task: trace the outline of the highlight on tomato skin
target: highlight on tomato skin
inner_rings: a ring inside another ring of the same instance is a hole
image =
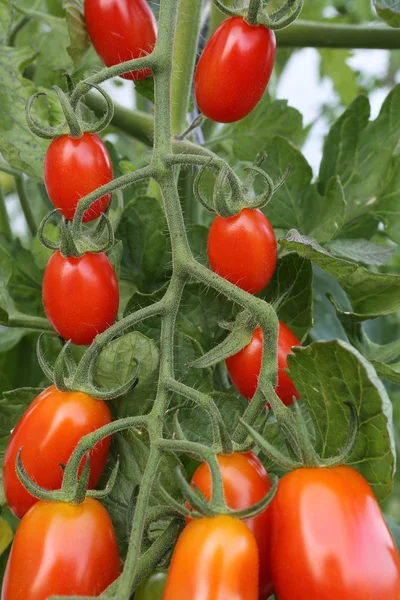
[[[111,414],[106,402],[94,398],[81,392],[62,392],[54,386],[50,386],[35,398],[27,409],[14,429],[6,448],[3,463],[3,481],[5,497],[10,509],[18,518],[22,518],[37,501],[25,488],[18,478],[15,467],[18,451],[22,446],[21,459],[29,477],[42,487],[50,490],[59,489],[62,483],[63,475],[61,464],[66,464],[81,438],[112,421]],[[89,489],[95,488],[105,468],[111,440],[109,437],[99,441],[90,453]]]
[[[274,231],[267,217],[259,210],[254,210],[243,208],[240,213],[232,217],[224,218],[216,216],[209,230],[207,248],[209,262],[212,270],[219,275],[244,290],[252,294],[256,294],[266,287],[275,272],[277,260],[277,244]]]
[[[398,600],[400,596],[400,556],[372,490],[362,475],[347,465],[331,468],[303,468],[288,473],[280,479],[277,493],[270,506],[272,527],[271,546],[271,567],[275,591],[279,600],[307,600],[320,598],[326,600],[364,600],[376,598],[387,600]]]
[[[84,12],[86,24],[91,41],[97,53],[106,66],[110,67],[133,59],[148,55],[153,51],[157,37],[157,26],[155,18],[147,0],[84,0]],[[135,81],[141,80],[152,74],[149,69],[124,73],[123,78]]]
[[[258,586],[259,564],[257,544],[254,536],[247,526],[240,520],[231,516],[221,515],[216,517],[196,519],[190,522],[180,535],[174,549],[170,566],[163,600],[188,600],[194,598],[220,598],[224,600],[258,600]]]
[[[76,139],[66,135],[57,138],[51,142],[46,154],[44,168],[44,181],[49,198],[56,209],[68,220],[73,220],[77,205],[82,198],[101,187],[111,182],[113,177],[111,160],[107,149],[100,137],[95,134],[84,133],[81,137]],[[94,202],[85,212],[83,216],[83,222],[88,222],[98,218],[107,208],[111,199],[111,194],[107,194]]]
[[[8,561],[3,582],[1,600],[45,600],[54,595],[99,596],[121,573],[121,566],[115,531],[107,511],[99,501],[87,497],[81,504],[70,504],[63,502],[48,502],[40,501],[34,505],[22,519],[15,535]]]
[[[236,354],[226,359],[227,368],[231,379],[235,387],[246,399],[250,400],[255,394],[261,369],[261,365],[263,345],[263,336],[261,328],[257,328],[254,332],[250,343]],[[277,394],[284,404],[288,406],[293,403],[293,398],[299,399],[300,395],[289,376],[285,371],[288,365],[287,360],[288,354],[292,353],[292,347],[301,346],[301,342],[297,338],[284,323],[279,322],[278,345],[278,384],[276,390]]]
[[[276,42],[274,32],[261,25],[254,26],[250,25],[241,17],[232,17],[227,19],[217,28],[204,49],[199,61],[195,74],[194,85],[195,99],[200,111],[208,118],[214,121],[222,123],[229,123],[241,120],[251,112],[262,98],[271,76],[274,65],[276,52]]]
[[[229,508],[236,510],[241,510],[251,507],[264,498],[270,490],[272,485],[270,478],[264,466],[259,459],[253,452],[241,453],[236,452],[230,455],[221,455],[217,457],[223,484],[225,499]],[[249,518],[244,521],[255,536],[259,554],[259,600],[264,600],[272,594],[273,588],[270,566],[270,543],[271,527],[269,506],[264,511],[255,517]],[[197,469],[191,481],[191,487],[195,485],[206,498],[210,501],[212,493],[212,482],[210,470],[208,463],[202,463]]]

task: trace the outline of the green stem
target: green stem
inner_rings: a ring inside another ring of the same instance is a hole
[[[278,47],[319,47],[340,48],[385,49],[400,49],[400,37],[399,30],[383,25],[352,25],[304,21],[298,20],[289,27],[276,32],[277,43]]]
[[[12,242],[12,232],[8,215],[5,202],[5,198],[4,194],[3,187],[0,182],[0,234],[3,234],[7,241]]]
[[[8,320],[6,324],[7,327],[12,327],[19,328],[30,329],[38,331],[44,331],[55,334],[55,332],[46,318],[27,315],[18,313],[15,315],[11,315]]]
[[[174,75],[172,79],[171,100],[171,125],[173,134],[181,133],[185,129],[193,78],[193,74],[200,32],[200,22],[203,0],[180,0],[177,22],[176,38],[175,38],[173,62],[174,66]]]
[[[16,188],[19,198],[21,206],[23,212],[29,229],[32,236],[35,237],[37,232],[37,226],[32,210],[30,201],[26,193],[24,182],[22,176],[16,176],[15,178]]]
[[[247,16],[246,20],[249,24],[254,26],[257,24],[258,16],[262,4],[262,0],[250,0]]]

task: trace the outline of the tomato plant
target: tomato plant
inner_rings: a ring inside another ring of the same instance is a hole
[[[163,600],[185,600],[202,596],[204,598],[223,598],[227,600],[258,600],[258,555],[257,546],[253,535],[247,527],[239,520],[226,516],[220,516],[209,519],[202,519],[193,521],[187,525],[178,540],[172,558]]]
[[[53,204],[66,219],[73,220],[78,201],[91,192],[108,183],[112,180],[112,167],[110,158],[105,145],[97,135],[85,133],[80,138],[75,139],[67,135],[58,138],[52,141],[46,154],[44,169],[44,178],[47,192],[50,199]],[[83,221],[87,222],[97,218],[105,211],[109,204],[111,195],[107,194],[95,202],[84,214]]]
[[[271,482],[267,472],[261,462],[251,451],[245,454],[235,453],[229,456],[219,456],[218,461],[221,472],[227,505],[233,509],[241,509],[248,508],[260,501],[269,491],[271,487]],[[257,516],[244,521],[254,535],[258,547],[260,571],[259,595],[260,599],[268,598],[272,591],[272,581],[270,571],[270,553],[269,549],[270,539],[270,512],[268,508]],[[192,479],[191,484],[196,486],[206,498],[211,499],[212,483],[209,467],[207,463],[202,463],[196,471]]]
[[[242,119],[250,113],[260,101],[270,79],[274,65],[276,49],[275,33],[263,26],[250,26],[242,17],[233,17],[224,21],[217,29],[207,44],[200,58],[195,75],[195,98],[200,111],[208,118],[221,123],[229,123]]]
[[[272,574],[276,593],[281,600],[305,600],[313,596],[326,600],[345,598],[359,600],[378,595],[388,600],[398,598],[400,587],[400,561],[398,553],[371,488],[361,475],[349,467],[342,466],[331,469],[301,469],[285,475],[279,483],[278,491],[271,505],[272,532],[271,555]]]
[[[268,284],[274,273],[277,260],[277,250],[275,234],[267,218],[258,210],[243,209],[237,216],[226,218],[216,217],[212,224],[209,232],[207,249],[210,266],[214,272],[248,292],[254,294],[260,291]]]
[[[120,574],[120,561],[115,533],[109,516],[103,506],[96,500],[88,498],[82,504],[70,505],[66,503],[38,502],[25,516],[21,522],[14,540],[4,578],[2,593],[2,600],[20,600],[28,598],[32,600],[45,600],[53,595],[100,595]]]
[[[250,400],[254,395],[257,388],[260,373],[263,342],[262,328],[256,328],[249,344],[236,354],[226,359],[226,363],[229,374],[235,386],[244,397]],[[287,405],[292,404],[294,398],[299,398],[299,394],[296,389],[291,379],[285,371],[287,367],[287,356],[291,353],[292,347],[302,345],[296,337],[284,323],[279,322],[278,349],[278,383],[276,392],[280,399]]]
[[[66,464],[76,445],[83,436],[112,421],[107,403],[80,392],[62,392],[51,386],[40,394],[30,405],[13,431],[5,453],[3,465],[3,486],[8,506],[17,517],[21,518],[36,501],[23,486],[16,474],[15,466],[18,450],[22,447],[21,459],[26,470],[38,485],[51,490],[61,487],[63,472],[62,466]],[[95,488],[105,467],[111,439],[107,438],[98,443],[91,452],[89,487]]]
[[[71,340],[73,344],[84,345],[90,344],[96,335],[101,333],[115,321],[118,310],[119,295],[117,278],[111,264],[104,253],[95,254],[87,253],[80,258],[69,257],[65,259],[58,250],[52,255],[45,269],[43,284],[43,303],[46,314],[50,322],[59,335],[66,340]]]
[[[91,40],[99,56],[108,67],[151,53],[155,45],[157,32],[154,16],[146,0],[113,0],[106,2],[99,0],[84,0],[84,7],[85,20]],[[146,70],[133,71],[123,74],[125,79],[140,80],[149,76],[152,71]]]

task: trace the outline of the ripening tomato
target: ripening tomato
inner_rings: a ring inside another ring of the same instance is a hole
[[[270,490],[271,482],[267,472],[261,462],[251,451],[247,453],[235,453],[229,456],[218,456],[218,461],[222,478],[226,502],[229,508],[236,510],[249,508],[264,498]],[[270,536],[270,512],[268,508],[257,516],[244,521],[254,535],[257,543],[259,554],[259,596],[260,600],[266,600],[271,594],[273,590],[270,568],[270,554],[269,550]],[[212,481],[209,467],[207,463],[202,463],[196,471],[192,479],[191,486],[195,485],[207,499],[211,499],[212,489]]]
[[[75,214],[77,205],[80,199],[111,181],[113,176],[110,156],[104,143],[97,135],[85,133],[78,140],[66,135],[52,141],[46,153],[44,169],[44,177],[47,193],[54,207],[67,219],[72,220]],[[87,222],[96,219],[109,205],[111,194],[107,194],[94,202],[84,214],[83,221]]]
[[[84,0],[84,14],[89,35],[97,53],[106,66],[111,66],[150,54],[155,46],[157,34],[157,28],[154,16],[146,0]],[[127,72],[122,77],[136,81],[148,77],[152,72],[148,70]]]
[[[246,398],[250,400],[256,392],[261,366],[263,342],[262,328],[257,328],[254,333],[250,343],[236,354],[226,359],[226,363],[228,371],[233,383],[239,392]],[[278,348],[278,384],[276,390],[277,394],[287,407],[293,403],[293,397],[299,398],[300,396],[292,381],[285,371],[287,367],[287,355],[291,353],[293,346],[301,346],[300,342],[287,326],[280,322],[279,325]]]
[[[200,110],[205,116],[214,121],[224,123],[234,122],[242,119],[251,112],[262,98],[271,76],[274,64],[276,51],[276,42],[274,32],[261,25],[251,26],[242,17],[233,17],[227,19],[218,27],[206,46],[200,58],[195,75],[194,86],[196,102]]]
[[[107,511],[97,500],[86,498],[82,504],[69,504],[61,502],[37,502],[22,520],[17,530],[11,550],[5,574],[1,600],[45,600],[54,595],[98,596],[120,575],[120,561],[115,532]]]
[[[212,518],[207,518],[191,521],[181,533],[173,553],[163,600],[258,600],[258,554],[256,541],[252,533],[243,522],[230,516],[223,515]]]
[[[139,585],[135,592],[134,600],[162,600],[167,578],[168,572],[164,570],[155,570]]]
[[[277,246],[274,231],[270,223],[263,213],[259,210],[242,209],[239,214],[228,218],[216,217],[211,226],[208,238],[208,258],[212,270],[225,279],[251,294],[255,294],[262,290],[270,281],[275,271],[277,259]]]
[[[331,468],[304,468],[289,473],[280,480],[277,494],[271,504],[272,541],[271,546],[271,567],[275,591],[279,600],[308,600],[312,598],[320,600],[400,600],[400,557],[370,486],[358,472],[346,466]]]
[[[105,253],[86,253],[81,258],[65,257],[57,250],[51,257],[45,269],[43,284],[43,302],[46,315],[56,332],[64,339],[78,345],[87,345],[91,344],[96,335],[104,331],[115,322],[118,310],[119,298],[118,282],[113,268]]]
[[[10,509],[18,518],[22,518],[28,509],[38,501],[24,488],[17,475],[15,466],[18,451],[22,447],[21,458],[28,475],[40,486],[50,490],[60,489],[63,477],[61,464],[65,465],[82,437],[111,422],[111,414],[106,403],[81,392],[61,392],[53,385],[42,392],[30,405],[13,431],[5,452],[3,467],[3,481],[5,496]],[[105,467],[110,444],[110,437],[99,441],[90,453],[90,467],[89,488],[95,488]]]

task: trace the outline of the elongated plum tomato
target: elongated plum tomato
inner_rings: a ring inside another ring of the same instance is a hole
[[[120,561],[116,538],[111,520],[105,508],[96,500],[87,497],[83,503],[76,505],[59,502],[38,502],[22,519],[15,536],[5,573],[1,600],[46,600],[54,595],[99,596],[120,574]]]
[[[368,600],[379,598],[386,600],[400,600],[400,558],[371,488],[361,475],[349,467],[341,466],[330,469],[318,468],[305,468],[290,472],[280,480],[277,494],[271,504],[272,534],[271,547],[271,565],[275,591],[279,600]]]
[[[264,498],[268,493],[271,487],[271,482],[267,472],[261,462],[251,451],[247,453],[235,453],[229,456],[218,456],[218,461],[222,478],[226,502],[229,508],[236,510],[242,510],[252,506]],[[273,588],[270,570],[270,512],[269,507],[257,516],[243,521],[253,533],[257,543],[259,555],[259,600],[265,600],[271,595]],[[207,499],[211,499],[212,489],[212,481],[208,464],[203,462],[196,471],[190,484],[197,487]]]
[[[274,231],[270,223],[263,213],[259,210],[242,209],[239,214],[228,218],[216,217],[213,222],[209,231],[208,242],[208,258],[212,270],[222,277],[246,291],[253,294],[258,293],[268,284],[275,271],[277,259],[277,246]]]
[[[78,140],[66,135],[52,141],[46,153],[44,169],[44,177],[47,193],[54,207],[67,219],[72,220],[75,214],[77,205],[80,199],[111,181],[113,176],[110,156],[104,143],[97,135],[85,133]],[[91,221],[99,217],[101,213],[105,211],[110,202],[111,194],[107,194],[94,202],[85,212],[83,216],[83,222]]]
[[[274,32],[262,26],[251,26],[242,17],[233,17],[227,19],[218,27],[206,46],[200,58],[195,75],[194,86],[196,102],[200,110],[205,116],[214,121],[224,123],[234,122],[242,119],[252,111],[261,99],[270,79],[274,64],[276,51],[276,42]]]
[[[96,335],[104,331],[115,322],[118,310],[119,298],[118,282],[112,266],[106,255],[102,253],[95,254],[87,253],[79,258],[70,257],[65,259],[57,250],[49,260],[45,270],[43,284],[43,302],[46,315],[56,332],[64,339],[78,345],[87,345],[91,344]]]
[[[24,487],[18,478],[15,467],[18,450],[22,447],[21,458],[29,477],[42,487],[50,490],[59,489],[62,483],[63,473],[61,465],[67,463],[73,451],[82,437],[111,422],[111,414],[106,403],[81,392],[61,392],[53,385],[42,392],[30,405],[13,431],[5,452],[3,464],[3,482],[6,499],[10,509],[18,518],[22,518],[25,514],[37,501]],[[90,467],[89,488],[95,488],[105,467],[110,444],[110,438],[99,441],[90,453]]]
[[[236,354],[226,359],[226,363],[230,377],[237,390],[246,398],[249,400],[253,397],[257,388],[261,367],[262,352],[263,344],[263,336],[261,328],[257,328],[254,333],[250,343]],[[287,355],[291,353],[293,346],[301,346],[300,342],[287,326],[280,322],[279,324],[278,347],[278,384],[276,390],[277,395],[287,406],[291,405],[293,401],[293,397],[299,398],[300,396],[292,381],[285,371],[287,367]]]
[[[224,515],[211,518],[207,518],[191,521],[181,533],[173,553],[163,600],[258,600],[258,553],[255,538],[246,525],[238,519]]]
[[[97,53],[106,66],[111,66],[150,54],[155,46],[157,34],[157,28],[154,16],[146,0],[84,0],[84,14],[89,35]],[[146,78],[152,73],[149,69],[125,73],[122,77],[128,79],[136,81]]]

